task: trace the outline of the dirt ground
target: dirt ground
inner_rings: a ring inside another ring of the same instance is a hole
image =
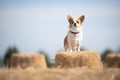
[[[108,68],[100,70],[91,69],[83,68],[77,68],[61,69],[56,68],[52,69],[45,69],[43,70],[31,68],[26,68],[28,69],[0,69],[0,80],[120,80],[120,68]]]

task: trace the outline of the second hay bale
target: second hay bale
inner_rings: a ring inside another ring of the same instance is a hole
[[[105,61],[105,66],[111,68],[120,68],[120,53],[111,53],[107,55]]]
[[[43,54],[13,54],[11,57],[10,63],[11,67],[15,68],[19,67],[24,69],[25,68],[26,68],[30,67],[43,69],[47,68],[45,57]]]
[[[81,67],[86,67],[95,69],[99,69],[103,68],[103,64],[102,66],[100,55],[98,53],[90,51],[82,51],[80,52],[60,52],[56,54],[55,61],[55,65],[56,67],[65,68]]]

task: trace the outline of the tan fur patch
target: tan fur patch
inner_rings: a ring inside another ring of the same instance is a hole
[[[74,23],[73,22],[73,18],[69,15],[68,14],[67,18],[70,24]]]
[[[82,23],[83,23],[85,16],[83,15],[79,18],[81,22]]]
[[[66,36],[64,40],[64,48],[66,52],[68,47],[68,42],[67,37],[69,36]]]

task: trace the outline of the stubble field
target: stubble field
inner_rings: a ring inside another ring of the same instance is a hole
[[[32,68],[22,69],[17,69],[13,68],[15,69],[0,69],[0,80],[120,80],[120,69],[118,68],[106,68],[99,70],[94,69],[80,68],[76,68],[60,69],[56,68],[50,69],[41,69],[43,70],[39,69]]]

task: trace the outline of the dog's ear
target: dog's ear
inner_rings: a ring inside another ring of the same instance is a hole
[[[82,24],[85,18],[85,16],[83,15],[79,18],[81,22]]]
[[[67,17],[69,23],[72,23],[73,22],[73,18],[69,15]]]

